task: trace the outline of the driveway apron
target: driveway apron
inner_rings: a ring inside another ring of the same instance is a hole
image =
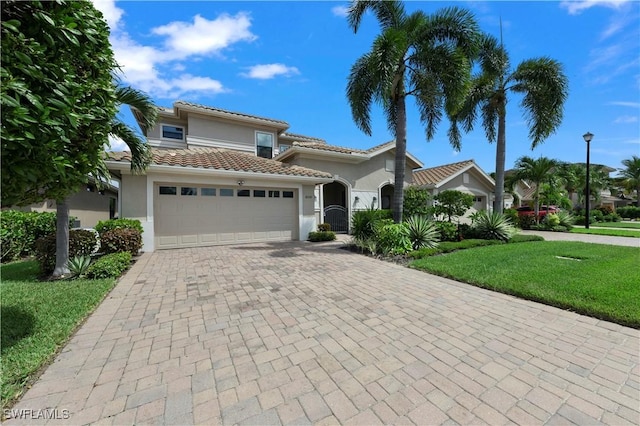
[[[316,244],[297,242],[170,250],[144,254],[82,327],[14,409],[15,414],[23,410],[44,410],[52,418],[9,419],[6,423],[71,424],[361,424],[638,424],[640,420],[639,331],[618,325],[470,286],[343,250],[338,242]]]

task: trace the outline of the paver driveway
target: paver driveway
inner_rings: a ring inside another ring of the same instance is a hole
[[[339,244],[281,243],[161,251],[143,256],[14,409],[54,408],[59,418],[69,413],[71,418],[53,421],[65,424],[237,424],[454,424],[639,423],[639,331],[450,281],[338,249]]]

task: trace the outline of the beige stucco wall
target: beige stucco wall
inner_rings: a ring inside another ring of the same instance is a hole
[[[121,217],[125,218],[136,219],[147,222],[147,176],[131,175],[123,175],[121,181]]]
[[[77,218],[80,222],[80,227],[91,228],[101,221],[110,219],[110,208],[109,210],[110,199],[117,200],[117,193],[110,191],[105,191],[104,195],[101,195],[97,192],[91,192],[82,190],[68,197],[67,201],[69,208],[69,215]],[[23,211],[46,212],[56,212],[57,206],[54,200],[47,200],[43,202],[20,208],[18,209]]]
[[[377,192],[380,186],[385,183],[393,183],[394,179],[394,173],[385,169],[386,160],[395,160],[394,152],[386,152],[358,164],[340,162],[333,160],[302,158],[296,155],[293,159],[288,159],[287,162],[314,169],[328,172],[341,178],[349,182],[353,190],[358,191],[373,191]],[[405,185],[411,184],[411,170],[407,169],[405,175]]]
[[[440,192],[449,189],[453,189],[476,195],[485,195],[493,191],[493,187],[488,186],[485,179],[480,179],[480,175],[472,169],[461,174],[455,178],[441,186],[439,189]],[[464,174],[468,175],[469,179],[468,183],[464,183]]]
[[[171,139],[161,139],[161,131],[162,125],[182,126],[185,130],[185,136],[189,134],[188,122],[185,120],[180,120],[176,118],[168,118],[160,116],[155,127],[147,131],[147,138],[150,144],[154,146],[165,147],[163,146],[172,147],[182,147],[186,148],[186,140],[181,142],[182,141]]]

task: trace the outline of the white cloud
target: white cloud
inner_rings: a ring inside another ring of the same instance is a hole
[[[109,142],[109,146],[106,150],[115,152],[128,151],[129,151],[129,149],[122,139],[109,135],[108,138]]]
[[[252,42],[257,38],[249,29],[251,22],[248,14],[241,12],[233,16],[224,13],[213,20],[209,20],[199,15],[195,15],[193,23],[177,21],[151,29],[153,34],[167,36],[165,43],[168,51],[166,53],[173,59],[182,59],[194,55],[204,55],[218,52],[232,44],[242,41]]]
[[[249,68],[249,72],[241,74],[243,76],[248,78],[259,79],[269,79],[273,78],[277,76],[284,76],[286,77],[299,74],[299,70],[295,67],[289,67],[283,64],[277,63],[272,64],[266,64],[256,65]]]
[[[614,9],[618,9],[631,0],[565,0],[560,3],[560,7],[564,8],[572,15],[580,14],[584,10],[597,6],[601,6],[610,8]]]
[[[342,17],[346,17],[348,14],[349,7],[344,5],[337,5],[339,6],[334,6],[331,10],[331,11],[335,16]]]
[[[638,117],[636,116],[625,115],[623,116],[617,117],[614,121],[614,123],[619,124],[623,124],[634,123],[638,122]]]
[[[116,29],[122,16],[125,12],[123,10],[115,6],[115,0],[92,0],[95,8],[101,11],[104,17],[112,31]]]
[[[151,29],[152,34],[165,38],[162,48],[142,44],[130,37],[124,26],[123,17],[124,11],[116,6],[114,0],[93,0],[95,7],[103,13],[111,29],[110,39],[116,60],[120,67],[122,81],[156,98],[173,100],[182,97],[186,94],[198,94],[202,93],[217,94],[229,91],[219,80],[204,76],[196,76],[186,73],[188,64],[182,62],[187,59],[194,60],[206,55],[216,54],[238,42],[251,42],[258,37],[250,32],[251,20],[247,13],[240,12],[234,16],[222,14],[212,21],[197,14],[191,22],[176,21]],[[175,73],[182,73],[177,78]]]
[[[617,101],[611,101],[613,102],[609,102],[608,105],[612,105],[629,107],[636,108],[640,108],[640,102]]]

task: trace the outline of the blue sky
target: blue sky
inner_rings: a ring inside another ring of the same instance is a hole
[[[373,136],[367,136],[355,126],[345,94],[347,78],[352,64],[369,49],[380,28],[372,15],[366,15],[357,35],[349,29],[345,17],[347,2],[315,1],[215,1],[114,1],[93,0],[110,24],[112,46],[122,70],[121,81],[149,94],[158,105],[169,106],[178,99],[287,121],[291,126],[289,132],[322,138],[331,144],[364,149],[392,139],[381,110],[374,106],[372,116]],[[591,145],[591,162],[620,168],[622,160],[640,153],[640,1],[593,1],[487,2],[405,2],[408,13],[418,9],[430,14],[444,7],[455,5],[472,11],[484,31],[499,37],[501,19],[504,43],[510,54],[512,68],[525,59],[548,56],[562,62],[571,83],[563,122],[555,134],[531,152],[527,128],[517,97],[510,97],[507,115],[507,146],[506,167],[510,168],[519,156],[545,156],[569,162],[585,162],[586,145],[581,136],[588,131],[595,135]],[[425,168],[473,158],[487,173],[495,170],[495,145],[488,143],[479,124],[474,131],[464,136],[460,153],[451,149],[446,134],[449,123],[443,120],[434,139],[427,142],[415,108],[408,102],[408,150],[422,161]],[[127,111],[122,111],[126,121],[134,123]]]

